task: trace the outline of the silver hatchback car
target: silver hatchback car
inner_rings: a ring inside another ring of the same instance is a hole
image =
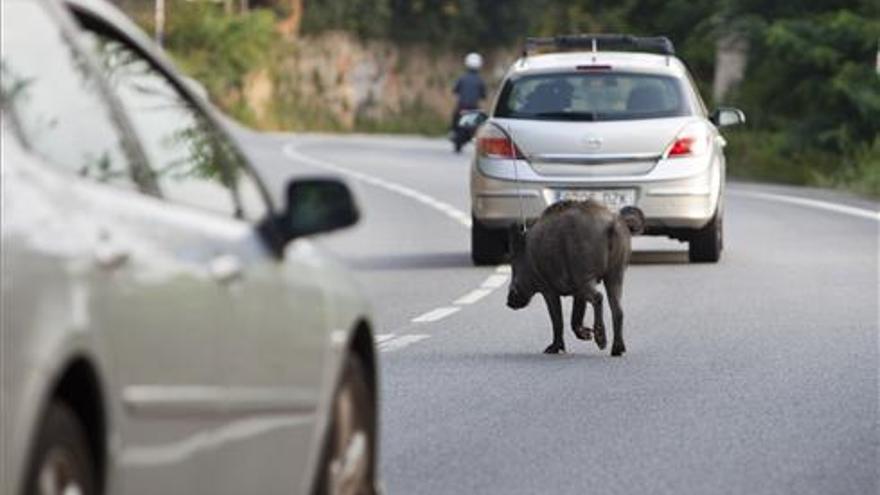
[[[671,41],[665,38],[641,38],[625,35],[577,35],[527,40],[526,53],[511,66],[498,92],[490,115],[475,113],[464,116],[461,124],[479,128],[476,137],[476,152],[471,169],[472,233],[472,259],[477,264],[496,264],[506,256],[508,227],[535,219],[548,205],[563,199],[595,199],[616,210],[624,206],[638,207],[646,217],[646,234],[667,236],[688,242],[691,261],[715,262],[720,258],[723,242],[723,201],[725,177],[724,140],[717,128],[744,122],[745,117],[738,109],[722,108],[709,114],[684,64],[675,56]],[[533,55],[532,50],[544,48],[553,52]]]
[[[329,178],[297,179],[287,185],[285,207],[277,210],[252,166],[224,130],[212,108],[194,93],[144,34],[111,5],[99,0],[3,0],[0,94],[2,134],[2,272],[0,290],[0,493],[11,495],[54,494],[209,494],[374,493],[376,485],[377,366],[371,315],[364,298],[349,275],[311,243],[307,236],[354,224],[359,213],[345,184]]]

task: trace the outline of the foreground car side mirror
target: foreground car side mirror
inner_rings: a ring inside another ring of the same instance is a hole
[[[709,120],[718,127],[724,127],[742,124],[746,122],[746,118],[744,112],[736,108],[728,107],[720,107],[713,111],[709,118]]]
[[[488,116],[485,112],[478,110],[472,110],[468,111],[465,111],[461,113],[457,122],[458,127],[471,131],[475,130],[487,120],[488,120]]]
[[[287,186],[286,207],[284,211],[276,220],[277,231],[285,243],[297,238],[335,230],[354,225],[359,219],[360,215],[353,196],[346,184],[339,180],[330,178],[293,179]]]

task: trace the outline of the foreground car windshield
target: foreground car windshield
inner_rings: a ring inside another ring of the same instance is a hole
[[[683,95],[679,81],[671,77],[646,74],[614,73],[567,73],[531,75],[509,80],[502,90],[495,116],[504,118],[585,121],[626,120],[673,117],[689,115],[689,109]]]

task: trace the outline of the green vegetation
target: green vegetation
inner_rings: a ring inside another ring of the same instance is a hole
[[[673,39],[681,57],[689,64],[709,106],[721,104],[741,107],[749,117],[745,128],[725,132],[730,142],[730,174],[764,180],[846,188],[880,198],[880,78],[874,67],[880,36],[880,3],[875,0],[591,0],[417,0],[253,0],[251,11],[228,15],[218,3],[172,1],[166,44],[185,70],[204,83],[221,106],[248,122],[254,120],[241,95],[247,75],[259,69],[270,70],[275,84],[272,125],[280,128],[338,130],[347,128],[327,110],[320,97],[299,92],[298,86],[310,81],[313,74],[292,75],[277,69],[282,58],[293,51],[293,42],[278,36],[272,27],[295,6],[302,6],[300,31],[308,36],[336,29],[350,32],[365,40],[381,40],[404,46],[419,45],[438,54],[516,48],[524,36],[574,32],[629,32],[641,34],[665,34]],[[735,34],[749,44],[748,64],[743,82],[721,102],[709,101],[718,38]],[[378,120],[357,115],[353,129],[362,131],[439,133],[445,128],[448,117],[411,98],[398,114]],[[439,74],[437,80],[447,80],[450,74]]]
[[[399,111],[390,116],[380,120],[372,118],[359,116],[355,122],[355,128],[360,131],[365,132],[392,133],[413,133],[427,135],[437,135],[445,132],[448,127],[450,117],[439,114],[418,100],[412,100],[404,103]]]
[[[749,130],[731,137],[732,173],[769,180],[850,188],[864,194],[880,197],[880,77],[875,73],[873,63],[880,34],[879,6],[856,11],[843,8],[833,10],[811,12],[805,7],[790,13],[797,16],[769,20],[753,17],[746,23],[755,56],[751,57],[746,79],[731,97],[731,102],[743,108],[751,118]]]
[[[185,70],[205,83],[209,90],[223,91],[241,86],[243,74],[262,66],[269,60],[274,42],[274,15],[262,10],[255,10],[241,15],[227,16],[209,4],[188,3],[178,3],[176,15],[170,18],[166,43],[180,55],[180,62]]]
[[[243,99],[243,92],[247,76],[255,71],[270,68],[281,46],[281,41],[274,31],[275,17],[269,10],[257,9],[239,15],[227,15],[217,4],[178,1],[169,3],[170,12],[165,43],[175,60],[186,73],[201,82],[222,107],[238,119],[250,124],[255,121],[251,110]]]

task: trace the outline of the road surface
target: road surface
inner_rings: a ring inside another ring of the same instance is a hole
[[[684,243],[640,237],[624,288],[626,355],[617,359],[566,332],[568,355],[548,356],[540,353],[551,339],[550,322],[542,301],[536,297],[528,308],[517,313],[505,307],[506,267],[473,268],[469,258],[468,153],[456,157],[445,141],[416,138],[249,135],[243,136],[276,193],[291,174],[343,174],[355,188],[365,215],[359,227],[319,241],[352,267],[373,301],[380,329],[382,403],[381,470],[388,494],[782,494],[878,494],[880,434],[878,407],[878,222],[875,205],[816,192],[731,184],[726,205],[726,250],[720,264],[688,265]]]

